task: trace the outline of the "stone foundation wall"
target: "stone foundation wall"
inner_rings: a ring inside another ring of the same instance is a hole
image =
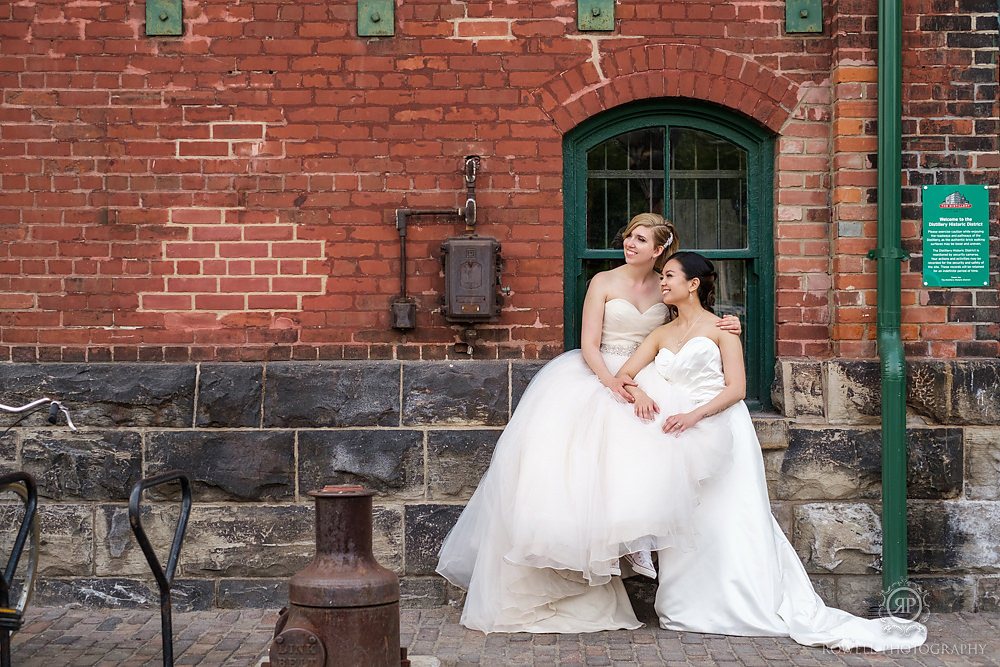
[[[771,400],[795,426],[789,429],[788,450],[766,456],[775,511],[825,599],[858,612],[880,599],[881,493],[880,369],[877,361],[837,360],[809,361],[779,361]],[[995,527],[1000,524],[1000,363],[996,360],[911,360],[907,362],[908,545],[910,578],[927,592],[930,611],[1000,610],[1000,538]]]
[[[375,551],[381,562],[401,575],[404,605],[441,605],[462,596],[433,573],[437,549],[489,463],[493,445],[539,362],[507,361],[424,362],[362,361],[168,364],[0,364],[4,403],[24,402],[42,393],[65,400],[81,430],[75,433],[34,416],[0,441],[0,469],[25,469],[38,479],[43,549],[37,599],[50,604],[75,601],[96,605],[156,605],[156,587],[128,525],[127,502],[131,486],[142,477],[178,467],[192,475],[195,499],[174,590],[177,609],[283,605],[288,577],[310,562],[314,544],[312,501],[306,492],[330,483],[358,483],[375,490]],[[795,545],[825,600],[860,613],[877,600],[880,581],[878,370],[876,362],[780,361],[773,399],[786,415],[756,415],[776,517]],[[929,593],[932,610],[1000,609],[1000,427],[1000,363],[989,361],[911,363],[909,448],[910,558],[914,577]],[[176,517],[177,498],[149,493],[144,523],[153,540],[165,553]],[[648,599],[652,587],[633,584],[636,596]]]

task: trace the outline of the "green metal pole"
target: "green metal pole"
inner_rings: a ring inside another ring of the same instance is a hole
[[[883,588],[886,594],[907,584],[906,463],[906,428],[905,405],[906,391],[905,358],[901,336],[901,261],[906,255],[901,248],[901,47],[902,43],[901,0],[879,0],[878,33],[878,248],[868,254],[877,260],[877,336],[882,378],[882,474]]]

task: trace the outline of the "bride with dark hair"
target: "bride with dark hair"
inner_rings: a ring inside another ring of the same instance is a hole
[[[495,449],[489,469],[441,548],[437,571],[467,592],[461,621],[467,627],[488,632],[581,632],[640,627],[620,579],[622,567],[656,577],[648,551],[682,543],[694,533],[690,518],[699,476],[725,464],[724,443],[714,453],[662,446],[663,434],[624,442],[614,428],[636,382],[614,375],[647,334],[667,320],[667,308],[661,301],[658,272],[668,254],[678,247],[674,226],[654,213],[635,216],[624,231],[624,265],[593,276],[583,306],[581,350],[569,351],[546,364],[529,384]],[[740,333],[739,320],[728,318],[728,329]]]
[[[655,604],[661,627],[680,631],[749,636],[788,636],[802,644],[847,650],[862,647],[878,650],[914,648],[926,640],[926,628],[918,623],[884,619],[861,619],[841,610],[827,607],[815,592],[799,558],[771,514],[760,445],[743,398],[747,387],[739,338],[719,333],[713,312],[716,273],[711,262],[695,252],[679,252],[667,259],[660,284],[663,303],[676,311],[676,318],[652,331],[617,374],[634,398],[634,407],[618,406],[618,410],[638,415],[630,427],[615,419],[619,437],[626,440],[644,439],[650,429],[667,435],[666,447],[699,442],[706,452],[718,448],[720,439],[726,441],[732,466],[703,478],[691,517],[697,529],[681,547],[658,551],[659,583]]]

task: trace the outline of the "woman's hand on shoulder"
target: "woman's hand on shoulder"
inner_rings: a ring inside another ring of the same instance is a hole
[[[741,322],[738,317],[728,314],[716,321],[716,327],[727,332],[738,336],[742,334],[742,327]]]

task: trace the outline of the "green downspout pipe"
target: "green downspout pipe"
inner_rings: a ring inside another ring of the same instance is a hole
[[[877,260],[877,338],[881,369],[882,429],[882,545],[883,589],[887,595],[907,584],[906,478],[907,474],[905,401],[906,397],[906,366],[901,334],[901,261],[907,257],[901,246],[901,91],[902,12],[901,0],[879,0],[878,35],[878,247],[869,253],[869,257]]]

